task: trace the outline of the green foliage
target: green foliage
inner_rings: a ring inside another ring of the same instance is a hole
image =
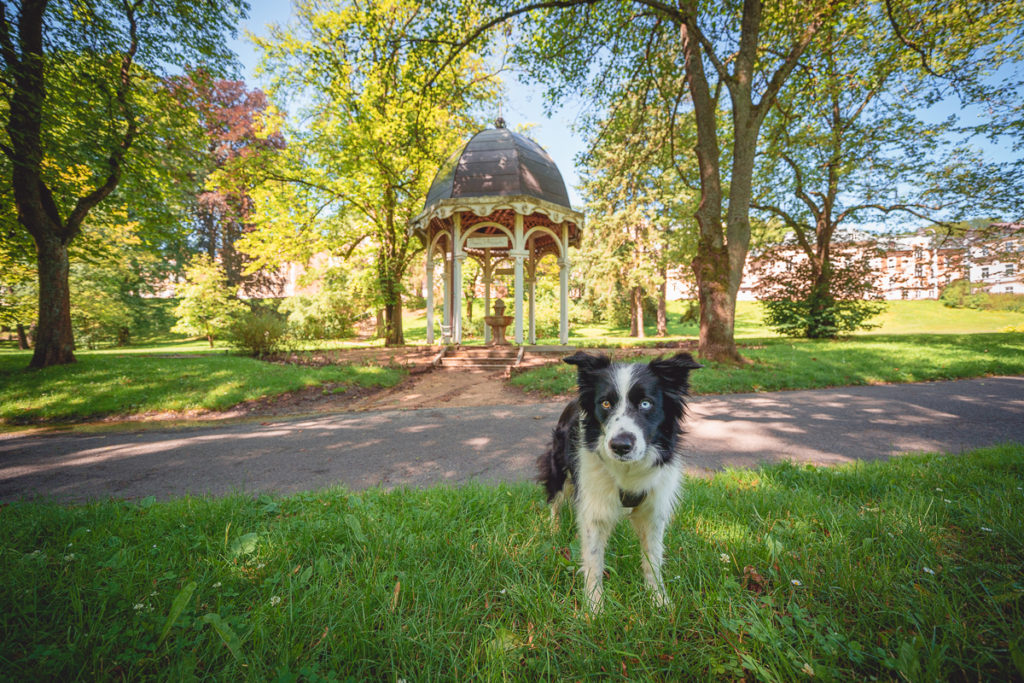
[[[961,279],[950,282],[940,293],[939,300],[946,306],[952,308],[965,308],[983,310],[999,310],[1024,312],[1024,295],[1003,293],[990,293],[974,288],[968,280]]]
[[[134,319],[131,308],[136,299],[126,292],[116,274],[101,268],[90,268],[81,264],[74,264],[70,278],[72,296],[75,303],[72,309],[72,322],[77,342],[92,350],[102,342],[115,342],[121,345],[128,344]]]
[[[468,4],[435,9],[417,0],[402,0],[385,4],[346,2],[334,7],[304,0],[293,5],[297,20],[292,26],[272,28],[270,38],[257,40],[278,106],[295,102],[300,114],[281,122],[302,121],[287,130],[288,149],[271,160],[259,159],[266,182],[254,194],[258,208],[255,228],[238,246],[254,258],[254,265],[278,265],[283,259],[306,263],[320,252],[350,260],[373,272],[375,307],[385,310],[386,344],[402,344],[402,280],[421,243],[406,227],[417,214],[439,165],[470,134],[481,127],[477,106],[494,98],[497,87],[482,58],[486,45],[465,52],[442,69],[445,53],[437,46],[460,39],[477,12]]]
[[[169,245],[168,235],[183,221],[166,219],[175,213],[192,169],[190,124],[195,121],[169,94],[165,78],[167,67],[201,63],[215,70],[231,62],[223,37],[249,9],[244,0],[220,0],[196,4],[160,0],[124,3],[107,0],[86,3],[60,1],[8,3],[0,18],[0,67],[5,75],[4,87],[0,88],[0,148],[4,152],[2,195],[12,197],[19,214],[19,230],[32,236],[37,248],[40,276],[37,345],[32,365],[40,367],[74,361],[67,276],[68,246],[110,219],[100,214],[114,207],[128,208],[135,231],[145,234],[154,252]],[[7,230],[0,232],[0,241],[11,239]]]
[[[179,302],[174,312],[178,320],[172,331],[206,337],[212,348],[213,340],[228,330],[236,318],[246,310],[244,304],[238,300],[221,267],[205,254],[194,256],[186,268],[184,285],[179,292]]]
[[[822,269],[811,259],[788,261],[785,269],[778,269],[779,256],[774,250],[768,250],[760,256],[758,263],[760,273],[757,294],[765,309],[765,322],[772,329],[784,335],[811,338],[831,338],[858,330],[878,327],[868,321],[886,309],[881,294],[877,289],[869,254],[855,254],[837,255]]]
[[[352,335],[355,321],[370,306],[370,299],[364,290],[365,283],[358,277],[351,277],[347,268],[327,268],[313,284],[315,293],[291,296],[280,303],[279,310],[286,315],[291,333],[299,339],[310,340],[345,338]]]
[[[1018,678],[1024,605],[1018,570],[1024,560],[1021,538],[1024,448],[1019,443],[950,455],[919,455],[831,468],[787,464],[688,479],[676,516],[667,529],[665,574],[671,607],[653,608],[639,569],[642,555],[631,529],[623,523],[609,541],[606,612],[590,617],[582,606],[578,548],[571,513],[553,527],[537,485],[527,484],[359,491],[336,488],[287,496],[255,495],[132,501],[111,500],[71,506],[40,502],[11,502],[0,530],[1,657],[11,678],[67,680],[84,671],[99,679],[346,680],[590,680],[618,675],[629,680],[887,680],[1013,680]]]
[[[229,343],[233,346],[243,350],[250,355],[260,358],[274,354],[286,347],[288,340],[288,323],[281,315],[268,310],[245,311],[233,320],[228,329],[226,336]]]

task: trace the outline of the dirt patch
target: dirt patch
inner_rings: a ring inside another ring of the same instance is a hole
[[[445,406],[454,407],[505,405],[552,399],[527,392],[510,385],[503,372],[492,372],[462,369],[438,369],[431,372],[411,376],[397,386],[379,392],[350,404],[347,409],[363,411],[401,409],[419,409]]]

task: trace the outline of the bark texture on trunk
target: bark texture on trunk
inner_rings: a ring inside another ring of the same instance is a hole
[[[662,337],[667,336],[667,269],[663,266],[661,269],[661,276],[662,280],[658,290],[657,315],[657,336]]]
[[[386,305],[384,309],[385,346],[402,346],[405,344],[404,339],[404,333],[402,319],[402,313],[403,309],[401,297],[399,295],[394,302]]]
[[[59,238],[37,240],[39,293],[38,324],[35,348],[30,367],[39,368],[75,362],[73,335],[70,316],[69,263],[67,246]]]

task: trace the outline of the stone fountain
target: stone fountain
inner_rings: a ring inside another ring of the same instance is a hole
[[[502,299],[498,298],[494,304],[494,314],[483,317],[485,322],[489,326],[493,332],[491,345],[510,345],[505,336],[506,328],[514,322],[514,316],[503,315],[506,307]]]

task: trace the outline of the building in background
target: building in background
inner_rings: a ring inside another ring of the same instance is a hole
[[[972,230],[959,237],[941,235],[922,228],[911,234],[893,237],[882,237],[868,232],[853,230],[837,231],[833,243],[835,254],[852,250],[859,253],[872,252],[871,265],[879,280],[879,286],[886,300],[937,299],[944,287],[954,280],[965,279],[970,281],[975,290],[998,294],[1024,294],[1024,223],[995,223],[983,229]],[[774,270],[788,269],[807,258],[792,236],[788,236],[776,252],[776,257],[767,267]],[[668,299],[693,299],[692,274],[686,265],[669,272]],[[761,253],[753,251],[749,254],[738,296],[738,300],[756,300],[759,281],[757,270],[750,265]]]

